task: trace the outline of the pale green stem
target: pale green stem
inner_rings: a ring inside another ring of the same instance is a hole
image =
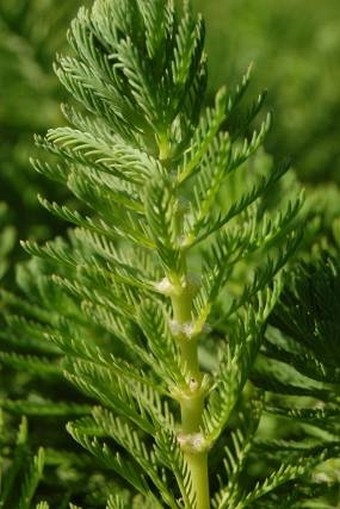
[[[190,377],[190,384],[192,389],[186,392],[180,400],[181,414],[181,434],[184,436],[194,436],[199,434],[202,423],[202,417],[204,406],[204,395],[201,390],[202,374],[199,369],[197,340],[194,338],[187,338],[183,336],[179,342],[182,360],[185,365]],[[188,450],[184,447],[183,450],[184,457],[191,473],[192,486],[196,499],[196,509],[209,509],[210,505],[207,451],[193,448]],[[191,290],[187,288],[182,288],[182,291],[172,297],[173,318],[178,326],[189,324],[192,318],[191,314],[192,308],[192,297]]]
[[[196,338],[186,337],[184,333],[179,340],[181,359],[189,375],[189,389],[179,398],[181,411],[181,436],[186,440],[200,435],[205,396],[201,389],[202,375],[199,368],[198,353],[198,347]],[[210,509],[209,483],[208,472],[208,454],[206,448],[182,447],[185,460],[191,473],[192,488],[196,501],[196,509]],[[186,254],[182,253],[182,265],[185,275],[174,274],[169,278],[174,285],[176,290],[172,296],[173,319],[178,327],[190,324],[192,319],[192,289],[189,284],[186,272]],[[158,142],[159,150],[159,158],[163,165],[169,157],[170,147],[167,137],[164,133],[159,138]],[[179,211],[176,222],[177,234],[181,236],[183,225],[183,214]]]
[[[208,472],[207,451],[199,453],[191,454],[185,454],[185,458],[188,465],[190,469],[193,484],[196,494],[196,509],[210,509],[210,500],[208,478]]]

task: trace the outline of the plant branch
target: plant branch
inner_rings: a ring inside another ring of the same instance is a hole
[[[188,379],[188,384],[185,390],[179,390],[178,395],[181,411],[181,430],[178,439],[191,475],[193,500],[195,500],[195,509],[210,509],[208,467],[208,456],[206,443],[201,430],[205,396],[205,391],[202,383],[203,375],[199,368],[197,339],[194,334],[189,334],[192,330],[192,302],[195,291],[195,286],[187,272],[187,274],[176,277],[177,283],[171,296],[173,315],[173,329],[175,338],[179,345],[182,363],[185,367]],[[186,258],[181,265],[186,268]]]

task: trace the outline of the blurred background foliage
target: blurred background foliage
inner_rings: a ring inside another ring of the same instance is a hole
[[[207,46],[209,58],[211,88],[230,80],[236,80],[252,61],[256,65],[252,86],[256,91],[266,87],[269,91],[268,105],[274,112],[274,126],[267,145],[268,151],[278,156],[292,155],[295,167],[301,179],[308,182],[340,181],[340,153],[339,149],[340,131],[339,115],[340,111],[340,12],[338,0],[286,0],[282,2],[267,0],[194,0],[195,7],[203,13],[207,23]]]
[[[63,98],[63,92],[53,72],[52,65],[55,53],[66,47],[66,30],[77,9],[83,2],[79,0],[58,1],[54,0],[1,0],[0,5],[0,201],[6,202],[8,206],[7,219],[15,225],[18,239],[33,235],[40,239],[57,230],[57,222],[43,213],[37,202],[37,192],[47,193],[54,198],[62,191],[54,189],[50,183],[42,180],[31,168],[28,157],[34,156],[33,133],[45,133],[48,128],[58,125],[62,122],[59,105]],[[12,260],[16,260],[21,250],[16,249]]]

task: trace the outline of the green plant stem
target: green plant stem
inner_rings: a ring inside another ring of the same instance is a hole
[[[200,428],[202,424],[202,418],[204,407],[204,394],[201,389],[202,375],[199,368],[198,355],[198,347],[196,338],[188,337],[179,335],[179,344],[183,364],[185,364],[189,377],[189,390],[180,398],[181,416],[181,436],[190,443],[188,447],[184,446],[183,451],[184,457],[191,473],[192,487],[196,500],[196,509],[210,509],[208,469],[208,455],[206,450],[201,448],[199,443],[195,444],[195,440],[200,441]],[[172,298],[173,318],[179,328],[190,324],[192,318],[191,314],[192,308],[192,291],[188,285],[183,285]]]
[[[209,509],[210,507],[209,482],[208,484],[208,470],[207,451],[199,453],[191,454],[185,454],[185,458],[191,472],[192,483],[196,494],[196,509]]]
[[[178,337],[182,364],[186,366],[189,377],[189,390],[185,392],[180,399],[181,419],[181,437],[187,437],[190,443],[190,437],[200,436],[205,396],[201,389],[202,375],[199,368],[197,339],[193,337],[188,337],[184,334],[179,333]],[[205,448],[183,446],[183,454],[191,475],[192,489],[196,502],[196,509],[210,509],[209,481],[208,472],[208,454]],[[174,321],[179,330],[192,322],[192,308],[193,290],[188,279],[186,257],[185,253],[182,253],[182,261],[181,265],[184,269],[185,274],[172,274],[169,278],[174,285],[175,290],[171,298]],[[159,159],[164,165],[170,154],[170,146],[166,134],[159,137]],[[176,221],[177,235],[181,237],[183,222],[183,211],[181,212],[179,207]]]

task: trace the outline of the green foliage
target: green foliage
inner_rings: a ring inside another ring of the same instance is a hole
[[[281,491],[294,484],[294,503],[304,503],[314,488],[313,472],[318,465],[339,455],[338,427],[312,440],[303,424],[306,419],[322,419],[311,407],[292,411],[302,427],[300,442],[289,436],[264,440],[267,415],[281,416],[285,407],[273,404],[277,388],[301,402],[305,396],[330,403],[324,415],[332,422],[338,411],[337,391],[338,374],[331,349],[321,356],[325,337],[320,333],[316,343],[293,347],[283,331],[271,338],[273,328],[266,329],[268,318],[275,320],[275,308],[287,278],[287,268],[303,237],[299,216],[303,201],[295,186],[272,206],[269,198],[288,171],[290,163],[266,164],[260,149],[271,125],[270,115],[265,116],[257,129],[252,122],[262,108],[265,94],[259,95],[239,122],[234,121],[250,81],[250,68],[233,92],[222,88],[216,95],[213,108],[206,104],[207,69],[202,18],[193,14],[189,1],[176,6],[171,0],[96,0],[91,10],[81,8],[68,33],[73,56],[58,56],[55,73],[80,106],[64,105],[62,112],[70,125],[49,130],[45,137],[37,136],[36,143],[48,153],[48,161],[33,160],[35,170],[62,185],[74,196],[73,205],[63,205],[41,198],[44,207],[70,225],[67,237],[58,237],[42,245],[31,241],[22,244],[33,259],[16,270],[21,295],[3,291],[4,322],[2,363],[28,376],[2,404],[11,413],[23,412],[40,419],[71,419],[66,430],[91,456],[103,482],[92,497],[77,485],[85,478],[93,481],[86,454],[81,457],[83,467],[67,454],[64,439],[54,448],[60,465],[75,464],[77,482],[63,500],[64,507],[87,503],[86,507],[128,508],[214,509],[276,506]],[[40,463],[36,458],[23,489],[32,494]],[[17,392],[30,392],[33,383],[35,397],[22,398]],[[274,377],[277,362],[282,366],[282,380]],[[327,489],[327,483],[319,481],[318,494]],[[315,301],[306,300],[306,315]]]
[[[0,278],[2,278],[8,269],[9,263],[9,255],[13,248],[15,241],[16,234],[15,230],[12,226],[8,224],[8,211],[7,207],[4,203],[0,203]]]
[[[303,386],[307,394],[312,387],[320,392],[320,399],[331,404],[330,409],[330,418],[335,417],[336,411],[332,404],[336,404],[338,396],[339,374],[339,336],[340,332],[338,320],[339,310],[339,268],[337,260],[331,258],[325,254],[322,261],[310,265],[302,266],[292,279],[271,319],[272,327],[268,329],[267,339],[263,346],[264,355],[268,356],[272,359],[270,364],[273,369],[273,386],[279,372],[274,366],[282,362],[283,368],[280,372],[284,374],[284,365],[288,366],[304,377],[297,376],[297,387],[305,379]],[[297,417],[301,411],[301,418],[306,419],[310,418],[316,422],[327,418],[328,413],[327,406],[322,405],[319,409],[309,410],[296,410]],[[291,387],[282,379],[281,386],[286,388],[286,393],[294,395],[294,384],[292,379]],[[290,409],[289,414],[295,415],[295,409]]]
[[[49,509],[45,502],[41,502],[36,506],[33,501],[38,485],[42,478],[45,458],[44,449],[41,447],[33,457],[28,444],[27,421],[23,419],[19,428],[14,446],[12,457],[8,457],[8,444],[5,430],[4,429],[3,415],[1,415],[1,457],[0,474],[1,478],[0,505],[3,509],[17,507],[20,509],[31,509],[39,507],[41,509]]]
[[[276,421],[278,426],[290,423],[277,447],[281,454],[290,458],[301,456],[301,444],[296,438],[308,434],[313,459],[323,450],[324,459],[330,457],[339,458],[339,316],[337,308],[339,303],[339,260],[324,252],[321,260],[300,266],[292,275],[288,284],[270,318],[270,323],[252,379],[259,386],[266,389],[270,395],[266,410]],[[326,462],[323,475],[322,470],[314,472],[311,481],[311,489],[302,495],[302,500],[310,500],[314,495],[321,505],[320,495],[324,494],[331,505],[326,507],[334,507],[338,501],[339,480],[338,475],[339,467],[336,460],[329,471]],[[265,448],[271,456],[276,453],[273,444],[266,443]],[[286,441],[290,433],[294,433],[296,443]],[[324,480],[327,484],[322,491],[320,479]]]

